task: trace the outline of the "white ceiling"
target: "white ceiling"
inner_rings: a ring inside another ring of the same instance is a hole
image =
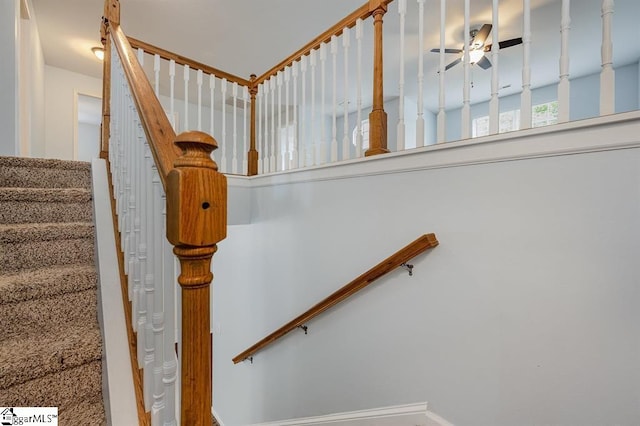
[[[365,2],[364,0],[121,0],[122,27],[128,35],[246,78],[253,73],[260,75]],[[101,63],[92,55],[90,48],[99,44],[99,29],[103,6],[103,0],[32,0],[47,64],[100,78],[102,71]],[[560,48],[560,0],[532,0],[532,82],[535,87],[557,82]],[[570,76],[580,76],[600,70],[601,21],[601,0],[575,0],[571,3]],[[613,33],[615,66],[637,63],[640,57],[640,0],[616,0]],[[398,19],[397,1],[390,4],[385,20],[385,95],[390,97],[398,94]],[[408,0],[407,37],[406,94],[415,93],[417,61],[417,8],[415,0]],[[515,93],[521,89],[522,46],[502,50],[500,58],[500,86],[512,85],[500,94]],[[501,40],[522,36],[522,0],[500,0],[500,20],[499,35]],[[463,0],[447,0],[446,46],[458,48],[464,43]],[[427,0],[425,50],[439,47],[439,0]],[[427,52],[425,60],[425,68],[428,108],[437,109],[438,54]],[[447,107],[461,103],[462,66],[458,65],[446,73]],[[491,71],[474,67],[473,72],[474,85],[472,102],[488,99]],[[491,22],[491,0],[472,0],[471,5],[471,27]],[[457,55],[447,55],[447,63],[455,59]]]

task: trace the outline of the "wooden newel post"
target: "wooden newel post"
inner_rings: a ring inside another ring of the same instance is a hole
[[[373,87],[373,102],[372,111],[369,115],[369,149],[365,152],[365,156],[375,155],[390,152],[387,148],[387,115],[384,109],[383,82],[383,17],[387,10],[387,4],[382,0],[369,0],[369,4],[370,10],[374,19],[374,64]]]
[[[210,342],[210,284],[213,278],[210,265],[212,257],[217,249],[217,243],[226,237],[227,185],[225,176],[218,172],[217,164],[210,158],[210,153],[217,148],[217,143],[210,135],[196,131],[182,133],[176,137],[175,143],[184,153],[174,161],[174,167],[167,177],[167,238],[174,246],[174,254],[180,259],[181,271],[178,280],[182,290],[182,348],[181,371],[181,425],[211,425],[212,387],[212,358]]]
[[[258,152],[256,148],[256,97],[259,89],[255,83],[257,76],[253,73],[250,77],[251,85],[249,88],[251,103],[250,137],[250,148],[248,154],[248,176],[253,176],[258,174]]]

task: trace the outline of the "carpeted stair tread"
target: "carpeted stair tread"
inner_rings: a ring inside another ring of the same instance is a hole
[[[66,409],[59,412],[59,425],[90,426],[101,426],[107,424],[105,417],[104,406],[100,398],[98,397],[93,397],[82,401]]]
[[[13,321],[7,321],[0,329],[0,340],[10,339],[19,336],[23,338],[49,331],[54,331],[63,327],[68,327],[78,323],[89,323],[96,319],[97,293],[94,288],[73,293],[68,293],[47,298],[0,305],[0,318],[11,318]]]
[[[30,271],[4,275],[0,275],[0,305],[6,303],[16,303],[41,298],[45,298],[95,288],[97,283],[97,274],[93,265],[79,264],[74,264],[55,267],[43,268]]]
[[[36,224],[0,225],[0,263],[3,267],[3,273],[12,273],[21,270],[29,270],[51,266],[55,266],[75,264],[94,264],[94,256],[93,225],[89,223],[66,223],[62,224]]]
[[[5,406],[54,406],[63,410],[88,397],[92,397],[101,394],[102,382],[102,366],[100,361],[91,361],[91,362],[56,373],[45,375],[26,382],[14,385],[4,389],[0,389],[0,405]]]
[[[89,190],[74,188],[69,189],[33,188],[0,188],[0,224],[9,224],[35,222],[39,223],[50,222],[69,222],[92,221],[91,199],[92,195]]]
[[[90,163],[73,161],[46,159],[11,157],[4,157],[0,156],[0,187],[46,188],[78,188],[91,189]]]
[[[0,189],[0,202],[17,201],[47,202],[76,203],[91,201],[92,197],[91,193],[88,189],[74,188],[21,188],[23,187],[9,188],[4,187]]]
[[[78,170],[90,173],[91,169],[91,164],[88,162],[67,160],[51,159],[38,158],[20,157],[12,157],[0,156],[0,168],[11,167],[41,168],[50,169],[55,169],[56,171],[65,170]]]
[[[35,241],[46,241],[87,238],[93,238],[94,232],[94,225],[89,222],[67,222],[65,223],[37,223],[15,224],[6,224],[0,225],[0,244],[5,243],[21,243]]]
[[[0,347],[0,388],[7,388],[49,374],[60,372],[96,360],[101,360],[101,340],[100,331],[97,325],[85,326],[61,327],[55,332],[49,330],[45,333],[36,334],[26,338],[18,337],[5,340]]]

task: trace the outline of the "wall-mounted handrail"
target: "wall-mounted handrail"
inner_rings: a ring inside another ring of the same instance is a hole
[[[232,359],[235,364],[250,358],[256,353],[270,345],[291,331],[304,325],[317,316],[361,290],[379,278],[390,272],[425,251],[440,244],[434,233],[423,235],[417,239],[353,280],[303,313],[259,341]]]
[[[132,47],[136,49],[141,48],[147,53],[154,55],[157,54],[164,60],[173,60],[180,65],[188,65],[191,69],[201,70],[206,74],[214,75],[219,78],[225,78],[229,81],[238,83],[239,85],[248,87],[252,85],[251,81],[235,75],[210,66],[184,56],[161,48],[146,42],[130,37],[128,37],[129,42]]]

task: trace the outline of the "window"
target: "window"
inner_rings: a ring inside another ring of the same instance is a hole
[[[546,103],[532,106],[532,127],[540,127],[557,123],[558,111],[558,105],[557,101],[554,101]],[[520,129],[520,109],[500,113],[499,118],[499,133],[503,133]],[[472,120],[472,137],[476,137],[489,135],[489,116],[482,116]]]
[[[369,148],[369,119],[365,119],[361,121],[362,146],[363,151]],[[357,147],[358,140],[357,138],[358,126],[356,125],[352,132],[352,144]]]

